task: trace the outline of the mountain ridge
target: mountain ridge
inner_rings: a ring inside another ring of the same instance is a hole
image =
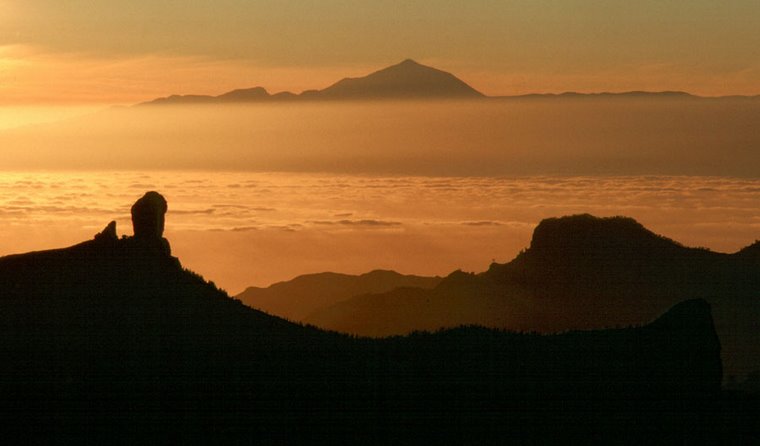
[[[663,438],[724,438],[757,430],[750,411],[720,389],[721,373],[720,346],[713,327],[710,305],[703,300],[689,300],[656,316],[645,326],[544,336],[470,327],[377,340],[353,337],[292,323],[245,306],[196,274],[184,269],[162,236],[166,203],[158,193],[148,193],[132,207],[134,236],[117,238],[114,222],[92,239],[72,247],[0,257],[0,408],[8,429],[34,443],[55,441],[140,444],[213,443],[302,444],[326,439],[366,444],[431,443],[453,438],[466,438],[480,444],[500,444],[509,439],[524,438],[542,442],[559,439],[619,439],[621,435],[637,440]],[[666,416],[650,407],[664,407]]]
[[[282,102],[303,101],[330,101],[394,99],[398,100],[451,99],[529,100],[556,99],[694,99],[706,100],[737,99],[757,100],[760,95],[734,95],[710,97],[696,95],[682,91],[643,91],[639,90],[618,92],[594,92],[586,93],[571,91],[559,93],[532,93],[502,96],[487,96],[450,73],[439,69],[421,64],[411,59],[406,59],[401,62],[381,69],[362,77],[344,78],[321,90],[306,90],[298,94],[288,91],[271,94],[264,88],[260,86],[236,89],[217,95],[176,94],[151,100],[137,105],[206,104]]]
[[[654,233],[632,219],[624,217],[599,218],[585,214],[544,220],[536,228],[530,247],[505,264],[492,263],[486,271],[477,274],[456,271],[444,277],[435,288],[428,290],[411,288],[358,296],[311,313],[303,322],[342,332],[379,337],[467,324],[480,324],[494,328],[536,331],[547,333],[641,324],[684,298],[702,298],[714,305],[717,330],[724,345],[724,361],[730,374],[745,375],[760,368],[760,334],[754,329],[751,315],[760,313],[760,246],[757,242],[733,254],[716,253],[702,248],[691,248]]]
[[[299,94],[286,91],[272,94],[262,87],[236,89],[217,96],[197,95],[173,95],[142,103],[155,105],[189,103],[195,104],[206,103],[232,103],[284,101],[347,100],[388,99],[470,99],[486,98],[484,95],[450,73],[431,67],[420,64],[410,59],[406,59],[400,63],[387,67],[358,78],[344,78],[321,90],[306,90]]]
[[[441,281],[441,277],[426,277],[400,274],[394,271],[384,270],[374,270],[367,273],[355,275],[327,272],[297,276],[291,280],[275,283],[265,288],[257,287],[249,287],[234,297],[246,305],[289,320],[301,320],[317,309],[335,304],[361,294],[386,292],[399,287],[433,288]]]

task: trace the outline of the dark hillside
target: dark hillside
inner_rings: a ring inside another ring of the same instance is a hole
[[[484,273],[474,274],[457,271],[446,277],[433,290],[405,289],[356,297],[312,313],[305,321],[328,329],[373,336],[400,334],[422,329],[432,330],[464,324],[475,324],[514,330],[534,330],[547,333],[568,330],[619,327],[646,323],[680,301],[695,298],[705,299],[712,305],[717,329],[724,348],[724,364],[729,374],[743,376],[760,369],[760,335],[755,316],[760,313],[760,244],[756,243],[734,254],[724,254],[698,248],[690,248],[651,232],[633,219],[624,217],[598,218],[588,214],[543,220],[535,229],[530,247],[507,264],[493,264]]]
[[[151,205],[135,222],[136,236],[117,239],[112,224],[93,240],[69,248],[0,258],[0,389],[5,430],[33,440],[114,443],[239,442],[250,443],[337,442],[425,444],[435,441],[484,444],[522,438],[532,441],[629,438],[636,442],[651,439],[737,438],[748,433],[746,408],[727,426],[719,418],[738,407],[735,398],[721,393],[720,345],[713,329],[709,304],[699,300],[686,301],[650,325],[638,328],[541,336],[470,327],[377,340],[349,337],[293,324],[246,307],[179,265],[162,236],[163,214]]]

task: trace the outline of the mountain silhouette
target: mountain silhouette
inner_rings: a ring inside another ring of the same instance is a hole
[[[261,87],[234,90],[218,96],[190,95],[174,95],[156,99],[144,104],[183,104],[228,103],[305,100],[361,100],[394,99],[473,99],[484,98],[484,95],[450,73],[417,63],[410,58],[400,63],[380,70],[360,78],[345,78],[322,90],[306,90],[299,95],[289,92],[282,92],[272,95]]]
[[[752,420],[757,400],[742,400],[721,390],[720,344],[713,328],[710,305],[701,299],[685,301],[644,327],[543,336],[470,327],[377,340],[352,337],[291,323],[247,307],[183,267],[162,235],[166,201],[157,193],[148,193],[132,207],[135,236],[118,238],[113,222],[92,240],[67,248],[0,257],[0,405],[6,434],[24,435],[26,442],[167,443],[290,443],[359,442],[363,444],[426,444],[449,441],[499,444],[518,437],[530,442],[565,441],[628,439],[642,441],[665,438],[679,442],[692,440],[739,441],[758,432]]]
[[[250,103],[296,101],[374,100],[387,99],[401,100],[408,99],[503,99],[512,101],[519,100],[565,99],[592,99],[691,100],[757,100],[760,96],[739,96],[703,97],[680,91],[639,91],[584,93],[570,91],[562,93],[535,93],[507,96],[487,96],[477,90],[452,74],[417,62],[411,59],[407,59],[399,63],[358,78],[345,78],[321,90],[306,90],[299,94],[286,91],[272,94],[262,87],[236,89],[220,95],[172,95],[145,102],[139,105],[207,104]]]
[[[262,99],[268,99],[271,95],[262,87],[253,87],[255,88],[239,89],[228,92],[217,97],[219,99],[223,101],[254,101]]]
[[[250,287],[234,297],[247,305],[277,316],[296,321],[302,320],[311,313],[323,307],[327,307],[355,296],[370,293],[381,293],[403,287],[434,288],[442,279],[438,277],[424,277],[400,274],[394,271],[375,270],[361,275],[351,275],[327,272],[299,276],[289,281],[276,283],[266,288]]]
[[[707,99],[687,92],[679,91],[638,91],[585,93],[569,91],[561,93],[535,93],[513,96],[504,96],[501,98],[518,99],[552,99],[556,98],[560,99],[564,98],[569,99],[623,99],[627,98],[632,99]]]
[[[544,332],[636,325],[651,319],[679,301],[690,298],[702,298],[713,304],[717,328],[724,347],[724,363],[729,374],[745,375],[760,368],[760,331],[755,328],[753,315],[760,314],[760,244],[756,243],[734,254],[722,254],[699,248],[690,248],[651,232],[633,219],[621,217],[597,218],[589,214],[543,220],[536,228],[529,248],[507,264],[492,264],[487,271],[477,274],[455,271],[432,290],[409,288],[355,297],[315,312],[302,320],[320,327],[350,333],[372,336],[384,336],[470,324],[515,330],[536,330]]]
[[[451,74],[434,68],[422,65],[408,58],[399,64],[391,66],[360,78],[346,78],[325,89],[310,95],[321,98],[334,99],[417,98],[482,98],[482,94]]]

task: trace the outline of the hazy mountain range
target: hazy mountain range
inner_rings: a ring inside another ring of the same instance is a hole
[[[322,90],[308,90],[298,94],[287,91],[271,94],[261,86],[233,90],[217,96],[203,95],[174,95],[155,99],[144,104],[160,105],[181,104],[212,104],[293,101],[404,99],[496,99],[585,98],[645,98],[694,99],[699,97],[682,91],[668,91],[658,92],[636,91],[617,93],[589,93],[567,92],[559,94],[529,94],[514,96],[489,97],[478,91],[452,74],[438,69],[420,64],[409,59],[359,78],[345,78]],[[726,98],[756,98],[759,96],[729,96]]]
[[[359,276],[327,272],[300,276],[290,281],[276,283],[266,288],[250,287],[234,297],[251,307],[291,320],[302,321],[316,310],[334,305],[358,295],[373,293],[382,293],[403,287],[410,287],[427,289],[435,287],[441,281],[441,277],[423,277],[411,275],[403,275],[393,271],[376,270]]]
[[[477,274],[458,271],[452,273],[431,289],[404,287],[382,293],[369,293],[346,298],[346,294],[334,295],[334,304],[326,305],[325,291],[336,287],[323,283],[310,296],[302,290],[294,295],[277,291],[290,289],[287,283],[271,287],[266,307],[278,314],[275,308],[289,308],[307,300],[321,305],[306,316],[294,319],[328,329],[369,336],[384,336],[470,324],[524,331],[559,332],[567,330],[624,326],[642,324],[681,300],[692,298],[705,298],[714,308],[717,329],[722,341],[724,362],[728,374],[745,375],[760,368],[760,332],[757,328],[755,315],[760,314],[760,241],[732,254],[722,254],[699,248],[690,248],[651,232],[631,218],[596,218],[588,214],[544,220],[535,229],[530,247],[506,264],[492,264],[487,271]],[[293,317],[294,313],[288,312],[280,315]],[[240,296],[244,302],[256,304]]]
[[[298,94],[283,92],[272,95],[261,87],[234,90],[218,96],[194,95],[175,95],[151,101],[147,104],[225,103],[306,100],[355,100],[378,99],[464,99],[481,98],[485,96],[450,73],[420,64],[408,58],[400,63],[380,70],[360,78],[345,78],[322,90],[308,90]]]
[[[603,175],[694,175],[756,177],[760,153],[752,149],[760,144],[756,123],[760,120],[760,101],[750,97],[700,98],[682,92],[645,92],[543,95],[500,98],[484,97],[452,75],[408,60],[361,78],[343,80],[323,90],[300,94],[280,93],[271,95],[261,87],[237,90],[216,97],[195,95],[165,97],[149,104],[178,104],[174,106],[146,105],[115,108],[62,121],[0,131],[5,169],[109,169],[132,170],[153,169],[233,170],[444,176]]]

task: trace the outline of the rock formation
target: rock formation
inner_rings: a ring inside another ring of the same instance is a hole
[[[165,214],[168,208],[166,199],[159,193],[154,191],[149,191],[134,203],[131,209],[134,236],[128,237],[124,235],[119,239],[116,229],[116,222],[112,221],[99,233],[94,236],[94,241],[101,245],[113,246],[118,250],[125,250],[131,255],[136,255],[143,259],[157,256],[160,258],[171,257],[170,245],[167,239],[163,238],[163,233],[165,225]]]
[[[165,217],[167,210],[167,203],[164,197],[156,191],[150,191],[135,202],[131,209],[134,234],[135,238],[162,238],[164,229]]]
[[[155,254],[161,254],[167,256],[171,256],[171,251],[169,243],[163,236],[165,221],[165,215],[168,208],[166,199],[160,194],[154,191],[150,191],[145,194],[133,204],[131,211],[134,235],[128,242],[132,246],[143,255],[151,256]]]
[[[118,240],[116,229],[116,221],[111,221],[103,230],[103,231],[95,235],[94,239],[97,241],[106,242],[114,242]]]

